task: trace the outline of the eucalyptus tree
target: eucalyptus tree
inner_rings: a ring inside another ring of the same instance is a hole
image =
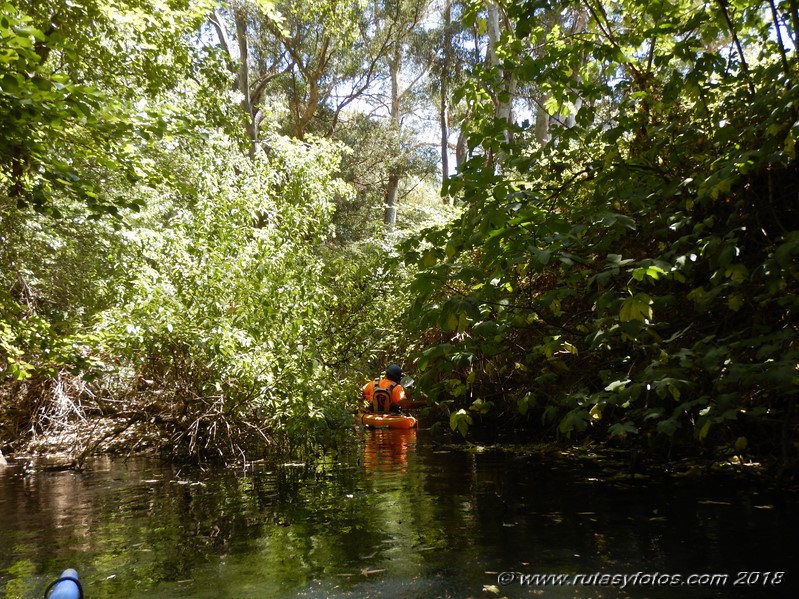
[[[453,66],[452,19],[452,0],[444,0],[444,6],[442,12],[442,41],[439,82],[439,115],[441,134],[442,191],[449,176],[449,145],[450,127],[449,123],[450,113],[450,72]]]
[[[426,25],[432,16],[433,4],[424,0],[392,0],[384,2],[375,2],[375,12],[383,22],[383,28],[385,32],[385,52],[382,58],[387,80],[387,88],[384,103],[388,119],[389,130],[394,137],[396,152],[395,158],[389,166],[385,197],[384,223],[391,226],[395,224],[400,181],[406,168],[409,151],[402,149],[409,143],[404,139],[407,120],[419,110],[419,99],[425,78],[429,75],[433,61],[432,48],[433,36],[429,35]]]
[[[436,8],[436,18],[430,32],[434,39],[433,51],[435,55],[428,80],[429,90],[429,102],[437,108],[440,133],[440,152],[442,187],[442,196],[445,203],[451,203],[452,198],[446,191],[448,179],[451,173],[450,154],[455,150],[456,168],[462,163],[464,138],[459,123],[467,117],[455,97],[457,88],[463,83],[465,73],[473,66],[473,55],[470,49],[469,31],[464,22],[465,2],[449,0],[443,0]],[[457,135],[459,142],[454,144],[450,141],[453,135]]]
[[[571,56],[571,63],[564,66],[564,75],[574,80],[573,84],[567,87],[571,92],[566,99],[562,96],[553,96],[551,89],[560,87],[560,82],[551,83],[545,78],[539,78],[535,81],[521,81],[518,91],[518,99],[520,110],[535,120],[535,139],[540,144],[545,144],[550,138],[549,129],[552,122],[556,122],[560,126],[573,127],[584,98],[577,92],[577,85],[585,74],[585,63],[588,53],[573,52]],[[576,3],[559,9],[555,7],[541,7],[536,10],[533,16],[519,22],[517,36],[525,44],[527,56],[542,59],[552,46],[554,52],[559,45],[572,47],[582,43],[585,36],[589,11],[584,4]]]
[[[501,62],[498,49],[502,35],[513,36],[515,24],[508,16],[501,5],[493,0],[489,0],[486,4],[486,28],[488,39],[487,53],[488,67],[495,71],[494,75],[497,79],[497,85],[494,90],[495,116],[498,122],[505,121],[510,124],[513,119],[512,108],[516,92],[517,80],[515,73],[510,69],[505,69]],[[506,129],[504,133],[506,141],[510,141],[510,132]]]
[[[478,127],[485,119],[508,124],[501,134],[507,144],[511,142],[515,123],[524,121],[535,122],[538,143],[544,143],[549,139],[548,128],[553,119],[571,125],[582,101],[578,94],[574,94],[573,102],[564,103],[559,99],[553,98],[549,83],[545,77],[538,77],[533,83],[527,75],[519,77],[517,70],[521,63],[535,69],[533,61],[541,60],[556,38],[559,45],[573,46],[580,43],[589,10],[579,3],[518,3],[492,2],[466,2],[462,21],[472,33],[471,53],[463,53],[464,58],[472,64],[473,76],[459,93],[459,98],[465,94],[474,100],[478,86],[483,96],[480,102],[470,101],[464,121],[465,126],[459,141],[456,156],[460,165],[465,161],[467,152],[466,145],[470,124]],[[497,148],[476,148],[473,143],[469,151],[487,155],[492,163],[502,159],[502,153],[496,154]],[[577,64],[580,53],[572,56],[573,65],[564,66],[575,80],[579,79],[582,66]],[[522,20],[516,18],[521,11],[526,15]]]
[[[368,4],[363,0],[310,2],[274,2],[263,0],[241,0],[214,11],[210,20],[217,34],[222,51],[227,55],[236,73],[235,87],[242,96],[242,106],[246,115],[248,136],[257,144],[258,129],[265,117],[280,121],[285,132],[300,140],[309,132],[330,137],[335,133],[342,111],[369,91],[376,74],[376,64],[384,48],[380,34],[380,27],[374,23]],[[236,46],[230,39],[233,34]]]
[[[394,222],[401,178],[407,173],[429,176],[431,169],[424,146],[417,137],[419,129],[409,129],[409,120],[417,118],[424,101],[422,91],[435,61],[433,37],[430,24],[436,7],[434,3],[416,0],[397,2],[350,0],[346,2],[276,2],[241,0],[216,9],[210,19],[220,47],[235,74],[233,85],[240,95],[247,135],[251,142],[251,154],[260,144],[258,129],[266,118],[280,122],[282,131],[301,140],[311,134],[351,141],[365,131],[357,114],[366,114],[373,119],[385,119],[385,126],[375,124],[371,131],[383,138],[381,144],[386,145],[385,160],[377,171],[353,174],[357,179],[379,179],[385,221]],[[360,143],[343,157],[354,166],[363,162],[357,157],[362,148]]]
[[[468,123],[475,123],[490,119],[509,124],[501,133],[507,143],[511,138],[511,124],[513,120],[513,108],[516,97],[517,78],[513,70],[509,68],[521,51],[521,45],[514,46],[502,43],[511,37],[516,24],[509,16],[504,3],[491,1],[485,2],[475,0],[464,2],[462,19],[464,26],[472,33],[472,39],[465,44],[471,47],[471,52],[462,54],[470,64],[472,75],[456,94],[459,100],[469,89],[483,97],[480,103],[471,102],[463,116],[464,126],[456,148],[456,158],[459,166],[465,161],[467,153],[487,154],[490,162],[494,163],[499,156],[494,156],[492,148],[476,148],[472,142],[466,149],[468,137]],[[447,58],[452,58],[450,43],[445,46]]]

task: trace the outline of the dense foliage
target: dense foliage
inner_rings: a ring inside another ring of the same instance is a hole
[[[589,2],[553,4],[538,2],[515,3],[507,9],[514,26],[501,40],[502,69],[524,86],[547,90],[549,112],[560,118],[542,143],[531,120],[497,120],[490,93],[504,82],[495,68],[463,90],[474,117],[470,124],[472,157],[452,186],[469,208],[454,226],[425,232],[426,249],[412,253],[422,269],[414,284],[416,325],[436,338],[418,359],[425,386],[447,407],[452,427],[464,433],[479,422],[515,423],[558,437],[604,439],[668,453],[686,448],[703,449],[722,458],[751,454],[778,457],[786,464],[795,457],[797,374],[797,255],[799,251],[796,138],[799,97],[797,82],[795,8],[788,2],[772,4],[773,11],[760,2]],[[588,15],[585,27],[574,35],[565,25],[546,29],[544,15],[553,8],[571,16]]]
[[[371,376],[391,354],[403,354],[397,327],[384,315],[401,311],[408,295],[385,266],[393,241],[377,220],[363,243],[336,244],[335,210],[352,202],[355,188],[341,178],[345,146],[306,134],[301,142],[278,133],[278,122],[260,124],[257,152],[253,153],[240,125],[245,119],[223,55],[207,38],[205,21],[214,5],[177,2],[156,8],[148,2],[98,2],[2,5],[0,167],[0,362],[4,370],[0,388],[0,448],[64,448],[76,459],[111,448],[161,448],[175,456],[245,458],[271,447],[281,451],[302,450],[351,423],[357,383]]]
[[[347,427],[360,385],[394,360],[421,372],[419,392],[464,436],[479,426],[520,427],[546,438],[586,439],[644,448],[651,455],[703,451],[722,459],[772,456],[788,467],[795,458],[797,260],[797,9],[791,1],[643,2],[639,0],[287,3],[277,1],[93,0],[77,3],[15,1],[0,7],[0,448],[68,443],[76,458],[117,445],[160,448],[181,456],[246,458],[265,448],[302,449]],[[449,178],[449,153],[454,153],[459,173]],[[462,212],[450,222],[452,200]]]

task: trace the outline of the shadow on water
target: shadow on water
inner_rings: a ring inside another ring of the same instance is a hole
[[[83,472],[23,472],[19,465],[0,470],[0,592],[5,598],[40,597],[48,582],[66,567],[78,568],[88,598],[443,597],[745,597],[795,597],[799,587],[796,503],[770,496],[749,485],[724,486],[707,482],[607,481],[592,468],[540,456],[442,447],[428,431],[359,431],[351,451],[310,464],[262,464],[247,470],[184,470],[149,459],[97,459]],[[687,587],[652,583],[654,573],[663,584],[669,576],[727,575],[727,580]],[[550,574],[582,577],[573,585],[544,584],[531,578]],[[621,574],[639,578],[622,586]]]

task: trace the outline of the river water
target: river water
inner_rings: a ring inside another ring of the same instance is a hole
[[[183,469],[151,459],[96,459],[83,471],[27,471],[21,462],[0,470],[0,595],[9,599],[41,597],[47,584],[68,566],[78,569],[87,599],[126,598],[282,598],[305,597],[433,598],[558,597],[613,598],[799,597],[799,522],[795,500],[757,485],[610,477],[591,462],[483,448],[440,445],[429,431],[363,431],[348,449],[307,463],[260,464],[243,469]],[[566,577],[558,583],[547,575]]]

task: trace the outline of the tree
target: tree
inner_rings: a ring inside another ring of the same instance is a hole
[[[267,2],[235,3],[226,13],[235,31],[238,49],[235,53],[230,42],[224,15],[220,10],[215,11],[211,19],[222,49],[232,64],[237,64],[236,89],[243,95],[242,106],[248,118],[248,133],[251,139],[257,136],[257,128],[277,103],[285,103],[288,109],[284,122],[286,132],[299,139],[311,132],[329,137],[334,134],[342,110],[368,91],[375,76],[375,66],[382,47],[379,27],[370,21],[371,14],[359,1],[337,2]]]
[[[452,150],[456,150],[457,167],[462,161],[458,146],[449,141],[453,131],[460,134],[462,129],[458,123],[462,118],[457,101],[454,97],[456,88],[463,82],[464,73],[470,65],[472,56],[465,38],[465,30],[463,22],[464,3],[451,0],[444,0],[443,4],[437,6],[435,12],[439,19],[435,26],[428,30],[430,35],[435,40],[432,50],[434,54],[428,78],[429,96],[428,102],[437,107],[440,132],[440,154],[442,185],[442,197],[445,204],[451,205],[453,197],[447,193],[447,181],[451,174],[450,155]]]
[[[449,166],[449,134],[450,128],[449,124],[450,112],[449,108],[450,90],[450,72],[453,68],[452,19],[452,0],[445,0],[443,11],[442,36],[442,58],[439,78],[440,94],[440,110],[441,144],[442,196],[447,197],[443,191],[450,173]]]
[[[430,70],[429,38],[422,29],[423,25],[429,17],[429,7],[425,2],[387,2],[383,9],[388,28],[393,32],[387,40],[387,52],[384,58],[388,72],[389,83],[388,106],[389,128],[395,136],[398,148],[397,157],[389,168],[388,179],[385,195],[385,206],[384,223],[392,227],[396,222],[396,214],[399,185],[403,172],[402,158],[404,153],[399,146],[402,142],[403,132],[403,121],[408,114],[413,112],[412,99],[420,82]],[[402,78],[407,78],[408,82],[403,85]]]

